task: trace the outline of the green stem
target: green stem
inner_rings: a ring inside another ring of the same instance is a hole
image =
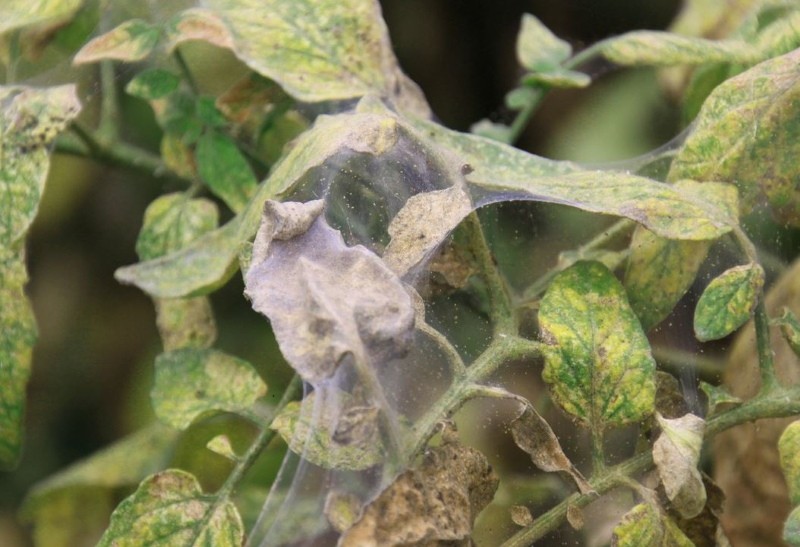
[[[536,519],[535,523],[519,531],[507,541],[500,547],[527,547],[537,540],[559,527],[564,520],[569,506],[584,507],[601,495],[617,487],[621,476],[629,477],[642,473],[653,466],[652,452],[648,450],[635,456],[620,464],[608,469],[607,473],[590,481],[595,493],[581,495],[575,493]],[[705,434],[706,441],[723,431],[739,424],[760,419],[785,417],[800,414],[800,386],[789,389],[778,388],[771,392],[757,397],[737,407],[717,415],[707,422]]]
[[[519,138],[532,117],[536,109],[543,99],[545,95],[545,91],[538,87],[531,96],[529,101],[516,115],[510,126],[505,142],[507,144],[514,144]]]
[[[187,84],[194,95],[199,95],[198,87],[189,67],[179,47],[175,47],[173,54],[179,69],[183,76]]]
[[[755,329],[758,360],[761,379],[761,393],[771,392],[779,383],[775,373],[774,358],[772,347],[771,347],[769,319],[767,314],[762,291],[754,313],[754,325]]]
[[[594,476],[601,476],[606,473],[606,466],[604,444],[604,430],[601,428],[596,428],[591,431],[592,443],[592,451],[593,473]]]
[[[121,125],[121,117],[120,113],[118,91],[115,76],[113,62],[108,60],[100,62],[100,74],[102,98],[101,102],[100,119],[96,133],[96,138],[106,146],[109,147],[117,142],[119,138],[119,129]]]
[[[466,373],[466,367],[463,360],[457,350],[447,338],[447,337],[424,321],[424,320],[418,320],[416,326],[418,330],[424,334],[436,344],[444,353],[450,367],[450,371],[454,378],[462,378]]]

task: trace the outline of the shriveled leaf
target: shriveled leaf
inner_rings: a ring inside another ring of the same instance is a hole
[[[657,421],[662,431],[653,446],[653,459],[667,495],[675,509],[685,518],[693,518],[703,510],[706,500],[706,493],[698,465],[705,427],[705,420],[690,413],[675,419],[667,419],[656,413]]]
[[[568,522],[572,528],[579,531],[579,530],[583,529],[585,523],[583,513],[579,506],[573,505],[569,505],[567,508],[566,517]]]
[[[283,355],[306,381],[317,383],[331,376],[348,355],[362,366],[401,354],[406,350],[414,322],[414,312],[410,297],[397,276],[375,255],[362,246],[347,247],[340,233],[328,226],[322,214],[323,203],[319,201],[305,203],[268,201],[265,207],[263,221],[255,240],[251,265],[245,276],[246,293],[255,309],[269,318]]]
[[[730,543],[725,535],[720,522],[720,518],[723,513],[724,506],[726,499],[725,493],[708,475],[702,474],[703,483],[706,493],[706,502],[702,511],[696,516],[690,519],[685,519],[671,510],[670,515],[689,540],[697,547],[730,547]]]
[[[528,507],[524,506],[517,505],[510,507],[510,514],[512,522],[517,525],[522,527],[526,527],[531,525],[534,520]]]
[[[132,19],[121,24],[110,31],[89,41],[74,57],[73,64],[80,64],[90,63],[108,59],[130,62],[140,61],[149,55],[158,43],[160,32],[158,28],[141,19]]]
[[[778,446],[781,466],[789,489],[789,497],[792,505],[800,505],[800,421],[795,421],[786,427],[779,440]]]
[[[651,31],[633,31],[608,40],[601,49],[601,54],[607,59],[617,64],[627,66],[665,66],[702,64],[718,62],[737,63],[748,63],[759,59],[759,50],[747,42],[739,40],[708,40],[701,38],[684,36],[667,32]]]
[[[639,547],[643,546],[662,547],[694,547],[694,545],[667,515],[658,509],[647,503],[641,503],[625,514],[613,531],[611,546],[616,547]]]
[[[453,442],[448,442],[428,450],[420,467],[403,473],[373,501],[365,507],[359,520],[341,536],[339,543],[340,547],[361,547],[367,545],[380,545],[427,544],[438,541],[447,542],[460,542],[469,539],[475,518],[492,499],[499,482],[484,456],[476,450]]]
[[[794,547],[800,546],[800,507],[795,507],[793,511],[789,515],[785,523],[783,534],[783,540]]]
[[[668,418],[677,418],[691,411],[685,399],[679,380],[671,374],[657,369],[656,374],[656,394],[655,407],[657,412],[662,416]]]
[[[277,0],[265,10],[260,0],[206,0],[205,5],[223,20],[233,40],[235,54],[252,69],[277,82],[293,97],[306,102],[347,99],[373,94],[393,99],[402,109],[425,117],[430,113],[420,91],[400,70],[390,44],[386,27],[381,15],[379,3],[374,0]]]
[[[126,85],[125,90],[128,94],[145,100],[153,100],[162,98],[176,90],[180,84],[180,78],[173,73],[167,70],[156,68],[152,68],[144,71],[138,74]]]
[[[244,534],[241,518],[232,501],[224,501],[217,504],[214,496],[204,495],[195,476],[180,470],[168,470],[149,477],[142,482],[136,492],[122,502],[112,514],[110,526],[99,543],[99,547],[132,547],[144,545],[177,547],[206,545],[237,546],[243,544]]]
[[[325,499],[324,513],[333,528],[340,533],[345,531],[353,525],[360,515],[362,503],[360,499],[352,494],[332,490]]]
[[[83,0],[39,0],[33,5],[27,0],[4,0],[0,6],[0,35],[4,34],[9,31],[34,25],[66,20],[72,16],[83,4]]]
[[[759,201],[766,200],[775,220],[796,225],[800,222],[800,193],[797,182],[800,178],[800,167],[795,160],[800,150],[800,84],[800,49],[764,62],[718,86],[704,103],[695,126],[671,166],[669,179],[689,178],[700,181],[728,180],[735,181],[742,199],[742,208],[746,213]]]
[[[198,142],[196,152],[196,157],[198,172],[202,179],[216,195],[220,197],[235,212],[241,211],[246,205],[255,192],[258,182],[248,162],[235,143],[231,138],[217,131],[207,131]]]
[[[537,18],[529,14],[523,14],[521,26],[517,39],[516,49],[517,57],[521,65],[532,72],[550,72],[556,70],[562,62],[571,56],[572,49],[570,45],[557,37]]]
[[[0,86],[0,102],[3,106],[0,117],[0,209],[4,212],[0,217],[0,245],[8,248],[21,239],[27,231],[36,214],[49,169],[49,146],[57,136],[77,115],[81,107],[73,84],[48,88],[32,88],[17,86]]]
[[[788,307],[784,307],[782,313],[781,317],[773,320],[772,323],[780,326],[783,336],[795,354],[800,358],[800,321]]]
[[[733,395],[727,391],[724,387],[711,385],[705,382],[700,382],[700,388],[706,396],[708,401],[707,410],[707,418],[718,412],[722,407],[735,406],[743,402],[740,398]]]
[[[701,341],[715,340],[728,335],[745,323],[750,317],[755,307],[764,284],[764,270],[758,263],[751,263],[728,269],[709,283],[698,301],[694,316],[694,329],[696,337]]]
[[[32,350],[37,338],[37,330],[33,311],[23,291],[27,280],[23,253],[8,250],[0,246],[0,327],[2,334],[0,338],[0,396],[0,470],[15,468],[21,455],[23,425],[26,395],[26,387],[31,369]]]
[[[206,414],[221,411],[235,412],[254,419],[252,408],[255,401],[266,394],[267,387],[249,363],[219,351],[206,349],[187,348],[164,353],[158,356],[155,363],[156,375],[151,397],[155,413],[162,422],[180,429],[185,429],[196,419]]]
[[[137,239],[136,246],[137,253],[142,260],[154,259],[185,247],[193,241],[215,229],[218,222],[218,211],[214,202],[201,198],[192,198],[182,193],[171,193],[156,198],[146,209],[141,230]]]
[[[526,405],[518,417],[512,421],[510,426],[512,435],[517,446],[529,454],[534,464],[540,469],[547,472],[561,471],[570,475],[580,490],[584,494],[591,492],[592,488],[580,472],[565,455],[556,436],[548,424],[531,405]]]
[[[177,46],[184,42],[194,40],[201,40],[222,48],[233,49],[235,45],[232,37],[223,20],[211,10],[200,8],[190,8],[174,16],[167,24],[165,31],[165,45],[168,52],[172,52]]]
[[[367,469],[381,463],[384,457],[384,451],[379,429],[378,408],[361,404],[347,393],[336,391],[333,395],[326,393],[321,400],[316,391],[302,401],[289,403],[270,425],[284,438],[291,450],[318,466],[331,469],[343,469],[358,470]],[[344,408],[337,413],[336,408]]]
[[[542,299],[539,314],[541,337],[544,343],[545,365],[543,377],[560,406],[593,430],[642,420],[653,412],[655,400],[655,363],[651,355],[649,343],[626,299],[622,286],[606,267],[596,262],[579,262],[556,276]]]

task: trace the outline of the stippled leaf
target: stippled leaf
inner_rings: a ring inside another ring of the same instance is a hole
[[[616,547],[639,547],[643,546],[658,547],[694,547],[694,545],[668,516],[659,509],[647,503],[641,503],[625,514],[613,531],[611,546]]]
[[[783,534],[783,540],[794,547],[800,546],[800,507],[795,507],[789,515],[785,523]]]
[[[702,294],[696,306],[694,317],[694,329],[696,337],[702,341],[719,339],[733,332],[749,319],[757,303],[760,292],[764,284],[764,269],[754,262],[744,265],[730,268],[711,281]]]
[[[190,8],[176,15],[167,23],[165,31],[165,46],[168,52],[172,52],[174,48],[186,41],[195,40],[202,40],[222,48],[233,49],[235,45],[232,37],[223,20],[216,14],[209,10],[201,8]]]
[[[89,41],[74,57],[73,64],[79,64],[90,63],[108,59],[130,62],[140,61],[149,55],[157,44],[160,36],[160,30],[146,21],[139,19],[132,19],[121,24],[110,31]]]
[[[658,31],[634,31],[609,40],[601,47],[601,54],[609,60],[617,64],[627,66],[665,66],[721,62],[746,63],[759,59],[759,50],[747,42],[738,40],[721,40],[715,41]]]
[[[182,348],[207,348],[214,344],[217,337],[217,328],[209,298],[204,296],[196,297],[155,299],[157,327],[161,338],[164,351],[170,351]]]
[[[531,405],[525,405],[520,415],[512,421],[510,426],[512,435],[516,444],[531,456],[532,461],[538,468],[548,472],[560,471],[569,474],[575,482],[581,492],[585,494],[591,492],[592,488],[580,472],[565,455],[556,436],[548,424]]]
[[[567,59],[571,55],[572,49],[568,43],[558,38],[543,24],[531,14],[523,14],[521,26],[517,39],[516,49],[517,57],[521,65],[532,72],[550,72],[558,69],[561,62]]]
[[[717,413],[722,407],[735,406],[742,403],[741,399],[729,393],[724,387],[712,385],[701,381],[700,388],[707,397],[707,411],[706,416],[709,417]]]
[[[800,358],[800,321],[788,307],[784,307],[782,311],[781,317],[772,320],[771,324],[779,325],[784,338],[787,342],[795,354]]]
[[[322,215],[323,201],[303,203],[267,201],[263,221],[255,240],[251,265],[245,276],[246,292],[254,308],[269,318],[283,355],[306,381],[316,383],[331,376],[347,355],[351,355],[359,367],[400,354],[407,348],[414,322],[414,313],[410,297],[397,276],[375,255],[362,246],[347,247],[340,233],[329,227]]]
[[[50,23],[67,19],[73,15],[83,4],[83,0],[40,0],[34,5],[25,0],[5,0],[0,7],[0,35],[12,30],[44,23]]]
[[[417,87],[400,70],[390,44],[378,2],[374,0],[277,0],[264,10],[260,0],[208,0],[204,3],[224,22],[233,40],[235,54],[252,69],[277,82],[293,97],[306,102],[354,98],[370,94],[391,98],[402,109],[426,117],[430,111]]]
[[[705,427],[705,421],[691,413],[675,419],[667,419],[656,413],[657,421],[662,431],[653,446],[653,459],[669,500],[682,517],[688,519],[695,517],[703,510],[706,500],[706,493],[698,465]]]
[[[99,543],[99,547],[131,547],[145,545],[169,547],[185,547],[206,545],[237,546],[243,544],[244,532],[241,518],[232,502],[215,503],[215,496],[204,495],[196,478],[190,474],[179,470],[168,470],[149,477],[142,482],[136,492],[122,502],[112,514],[110,526]]]
[[[655,363],[651,355],[649,344],[633,312],[627,302],[622,286],[606,267],[596,262],[579,262],[558,275],[552,282],[541,302],[539,320],[546,361],[543,376],[559,405],[590,428],[596,430],[641,420],[653,412],[655,400]]]
[[[365,507],[359,520],[349,529],[343,533],[339,543],[340,547],[360,547],[366,545],[396,545],[409,544],[424,545],[439,541],[446,542],[457,542],[467,539],[471,533],[474,520],[483,508],[492,500],[499,481],[484,456],[476,450],[453,442],[446,442],[440,446],[428,450],[420,467],[403,473],[373,501]]]
[[[781,55],[788,53],[800,46],[800,11],[795,10],[791,10],[760,30],[756,43],[761,55],[764,59]]]
[[[274,420],[271,425],[286,441],[290,449],[312,463],[325,468],[359,470],[367,469],[381,463],[384,457],[384,450],[380,435],[377,408],[366,405],[359,404],[355,398],[344,392],[336,391],[332,393],[324,392],[314,392],[302,401],[289,403],[285,408]],[[334,412],[327,409],[327,405],[339,405],[346,410],[340,412]],[[358,434],[352,434],[357,428]]]
[[[24,286],[27,281],[23,251],[10,251],[0,246],[0,318],[0,377],[2,381],[0,385],[0,470],[14,468],[17,464],[21,453],[22,443],[22,432],[27,382],[30,375],[32,350],[37,337],[36,322],[30,305],[24,293]]]
[[[788,486],[790,502],[794,505],[800,505],[800,421],[795,421],[786,427],[779,440],[778,446],[781,466]]]
[[[196,152],[196,157],[198,173],[211,190],[224,201],[235,212],[241,211],[246,205],[255,192],[258,182],[249,164],[232,139],[218,131],[208,130],[198,141]]]
[[[631,252],[624,280],[630,303],[646,331],[655,326],[667,316],[692,284],[711,244],[711,241],[685,241],[666,239],[639,227],[634,233],[630,246]],[[697,203],[710,202],[727,213],[733,224],[737,215],[738,205],[736,190],[732,185],[715,183],[696,183],[687,179],[674,183],[674,188]]]
[[[0,217],[0,246],[9,247],[24,236],[36,214],[49,168],[49,146],[57,136],[79,112],[80,108],[74,84],[42,89],[13,86],[0,86],[0,102],[3,106],[0,118],[0,209],[3,213]]]
[[[159,197],[152,202],[145,211],[142,228],[137,239],[136,246],[137,253],[142,260],[154,259],[185,247],[197,238],[214,230],[218,222],[218,213],[216,205],[207,199],[198,198],[194,199],[183,193],[171,193]]]
[[[800,224],[800,201],[797,183],[800,178],[800,167],[796,161],[800,145],[800,76],[800,49],[782,56],[763,62],[718,86],[705,101],[697,120],[697,124],[671,165],[669,179],[689,178],[700,181],[726,180],[735,181],[740,192],[743,211],[747,212],[759,201],[766,200],[773,216],[780,222]]]
[[[162,422],[180,429],[185,429],[196,419],[206,414],[221,411],[233,412],[257,420],[252,408],[257,399],[266,395],[267,387],[249,363],[219,351],[207,349],[186,348],[160,354],[155,361],[156,376],[151,398],[156,415]]]
[[[156,68],[145,70],[138,74],[126,85],[125,90],[128,94],[145,100],[153,100],[162,98],[176,90],[180,84],[180,78],[173,73],[167,70]]]

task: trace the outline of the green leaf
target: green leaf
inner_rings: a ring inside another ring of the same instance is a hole
[[[797,190],[797,181],[800,176],[800,165],[796,160],[800,150],[800,49],[786,55],[763,62],[718,86],[704,103],[695,126],[671,166],[669,180],[688,178],[700,181],[734,181],[739,189],[744,213],[751,210],[755,203],[766,199],[773,217],[780,222],[800,225],[800,194]]]
[[[596,262],[578,262],[555,277],[542,300],[539,312],[539,322],[545,357],[544,379],[549,385],[555,399],[562,408],[593,430],[601,430],[611,426],[640,421],[653,413],[655,401],[655,363],[651,355],[649,343],[626,299],[623,287],[606,267]]]
[[[18,29],[38,24],[60,21],[70,18],[83,4],[83,0],[39,0],[33,5],[28,0],[4,0],[0,6],[0,36],[11,30]]]
[[[656,412],[656,419],[662,431],[653,447],[653,459],[667,496],[672,505],[683,518],[690,519],[700,515],[706,504],[707,495],[698,466],[705,428],[705,421],[692,414],[686,414],[680,418],[666,419]]]
[[[800,546],[800,507],[795,507],[789,515],[785,523],[783,535],[783,540],[794,547]]]
[[[326,391],[314,392],[301,401],[289,403],[273,421],[270,427],[278,432],[292,451],[314,464],[329,469],[364,470],[379,464],[384,460],[384,448],[380,434],[377,408],[358,404],[357,400],[348,393],[337,390],[333,394]]]
[[[764,269],[755,262],[728,269],[709,283],[698,301],[694,316],[694,329],[697,339],[701,341],[715,340],[726,336],[736,330],[749,319],[755,307],[764,284]]]
[[[0,340],[0,404],[0,470],[15,468],[20,458],[22,443],[22,435],[27,381],[30,375],[32,350],[37,338],[36,322],[30,305],[24,293],[24,286],[27,281],[23,252],[0,248],[0,330],[3,334]]]
[[[145,479],[134,494],[123,501],[112,514],[110,526],[99,543],[99,547],[134,547],[144,545],[170,547],[182,547],[208,545],[223,546],[240,546],[244,539],[244,531],[240,516],[233,503],[227,500],[217,504],[214,496],[204,495],[195,477],[188,473],[178,470],[168,470]]]
[[[615,547],[694,547],[694,545],[670,518],[657,508],[647,503],[640,503],[623,516],[618,525],[614,528],[611,545]]]
[[[198,142],[196,152],[196,157],[198,173],[214,194],[222,198],[233,211],[240,212],[247,204],[249,200],[255,193],[258,182],[249,164],[232,139],[217,131],[210,130],[205,132]]]
[[[716,41],[657,31],[633,31],[611,39],[603,43],[601,54],[607,59],[622,66],[665,66],[702,64],[718,62],[749,63],[759,59],[759,50],[745,41],[735,40],[720,40]]]
[[[156,375],[151,398],[156,415],[163,422],[179,429],[186,429],[195,419],[210,413],[222,411],[237,413],[252,419],[258,419],[252,409],[257,399],[266,395],[267,387],[249,363],[219,351],[207,349],[183,348],[158,355],[155,362]]]
[[[722,407],[737,406],[743,403],[741,399],[729,393],[725,388],[700,381],[700,388],[706,396],[708,403],[706,417],[710,417],[717,413]]]
[[[138,74],[126,85],[125,90],[128,94],[145,100],[153,100],[163,98],[177,89],[180,84],[180,78],[172,72],[162,69],[154,68],[143,71]]]
[[[430,113],[419,90],[400,70],[390,44],[386,27],[377,0],[278,0],[270,3],[269,9],[265,9],[261,0],[209,0],[206,4],[226,25],[233,40],[235,54],[253,70],[277,82],[296,99],[306,102],[348,99],[373,94],[392,99],[402,109],[424,117]]]
[[[788,307],[784,307],[780,318],[772,320],[770,324],[779,325],[783,336],[795,354],[800,358],[800,321]]]
[[[10,247],[23,238],[36,214],[49,169],[49,146],[60,132],[77,116],[80,108],[74,84],[48,88],[31,88],[16,86],[0,86],[0,102],[4,105],[0,117],[0,210],[0,247]]]
[[[110,31],[89,41],[74,57],[73,64],[80,64],[90,63],[108,59],[130,62],[140,61],[149,55],[157,44],[160,37],[160,30],[146,21],[139,19],[132,19],[121,24]]]
[[[790,500],[792,505],[800,505],[800,421],[795,421],[786,427],[779,440],[778,447],[780,458],[780,462],[788,487]]]
[[[215,103],[215,98],[210,96],[201,96],[197,98],[196,105],[196,111],[198,119],[203,122],[206,126],[215,128],[224,127],[227,123],[225,116],[220,112]]]
[[[210,233],[216,228],[218,221],[218,211],[214,202],[201,198],[192,198],[182,193],[171,193],[159,197],[152,202],[145,211],[142,228],[137,239],[136,246],[137,253],[142,260],[151,260],[183,248],[203,235]]]
[[[521,65],[532,72],[550,72],[558,69],[561,63],[570,57],[572,50],[571,45],[557,37],[533,15],[523,14],[521,26],[517,39],[516,49],[517,57]]]

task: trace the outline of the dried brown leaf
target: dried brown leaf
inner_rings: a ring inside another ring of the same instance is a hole
[[[532,515],[528,507],[519,505],[515,505],[510,508],[510,514],[512,522],[517,525],[522,527],[526,527],[532,525],[534,520]]]
[[[653,448],[653,458],[667,495],[675,509],[685,518],[696,517],[703,509],[706,502],[706,493],[700,473],[697,467],[705,428],[705,420],[690,413],[675,419],[667,419],[655,414],[662,431]]]

